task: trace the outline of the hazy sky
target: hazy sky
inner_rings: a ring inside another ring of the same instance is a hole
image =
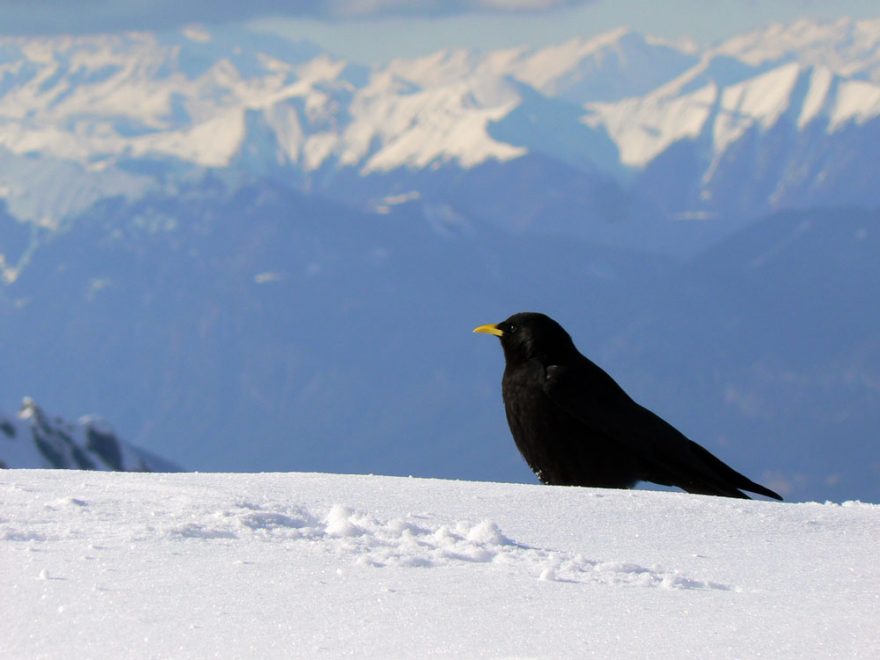
[[[167,29],[194,23],[205,24],[248,21],[261,28],[268,27],[296,38],[308,38],[348,59],[369,62],[400,55],[409,56],[455,46],[494,48],[521,44],[542,45],[577,36],[588,36],[626,25],[646,33],[671,39],[689,38],[705,44],[773,22],[790,22],[798,18],[880,17],[879,0],[591,0],[134,0],[0,0],[0,32],[11,34],[87,33],[139,29]]]

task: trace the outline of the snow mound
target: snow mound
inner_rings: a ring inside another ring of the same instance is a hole
[[[389,566],[433,568],[465,563],[493,564],[546,581],[586,582],[668,588],[728,590],[732,587],[718,583],[696,580],[656,565],[647,567],[632,563],[589,559],[581,554],[530,546],[507,537],[495,522],[487,520],[475,523],[464,520],[442,521],[427,515],[409,515],[384,519],[342,504],[333,504],[326,513],[303,506],[278,504],[272,507],[240,501],[221,510],[187,511],[181,516],[170,511],[153,513],[172,519],[164,525],[147,527],[132,538],[138,542],[162,540],[205,540],[232,539],[246,541],[301,543],[304,548],[319,548],[356,566],[384,567]],[[83,507],[87,504],[80,500],[73,500]],[[194,516],[201,522],[192,522]]]

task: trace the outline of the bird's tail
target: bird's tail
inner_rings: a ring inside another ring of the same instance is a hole
[[[691,450],[699,455],[704,466],[708,468],[708,474],[704,473],[705,479],[699,484],[694,484],[694,490],[685,488],[688,492],[751,499],[744,491],[756,493],[782,502],[783,497],[774,491],[751,480],[726,464],[700,445],[691,441]]]

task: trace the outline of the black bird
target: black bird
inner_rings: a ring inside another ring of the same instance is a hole
[[[780,495],[740,474],[662,419],[630,398],[608,374],[578,351],[568,333],[554,320],[542,313],[517,313],[500,323],[478,326],[473,332],[498,335],[504,352],[506,364],[502,381],[502,393],[509,426],[518,449],[541,481],[545,484],[613,488],[632,488],[639,480],[678,487],[690,493],[749,499],[743,489],[782,501]]]

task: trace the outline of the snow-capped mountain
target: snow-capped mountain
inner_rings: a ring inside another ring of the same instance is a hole
[[[606,221],[623,216],[637,223],[663,218],[754,216],[793,205],[828,204],[839,198],[860,203],[880,203],[880,192],[864,172],[873,159],[880,115],[880,22],[846,21],[827,25],[802,22],[740,37],[710,50],[669,44],[625,30],[531,51],[516,49],[481,53],[459,50],[367,68],[348,63],[309,46],[232,28],[174,33],[39,39],[4,39],[0,74],[0,194],[13,218],[53,230],[102,199],[120,196],[133,201],[158,190],[168,191],[214,172],[234,187],[263,175],[367,209],[389,196],[417,193],[422,204],[450,204],[466,216],[482,213],[475,203],[443,192],[451,180],[478,180],[489,166],[497,183],[483,197],[503,196],[528,170],[562,168],[552,183],[530,175],[527,185],[540,188],[530,213],[512,210],[508,227],[540,231],[566,187],[607,191],[618,201],[597,203],[588,215]],[[564,231],[604,240],[584,218],[564,223]],[[5,255],[6,278],[14,277],[17,264]]]
[[[880,19],[859,20],[843,17],[835,21],[825,23],[806,20],[800,20],[790,25],[774,24],[766,28],[732,38],[717,47],[716,52],[728,55],[753,66],[757,66],[797,62],[804,65],[827,67],[840,76],[880,83]]]
[[[589,104],[589,124],[607,129],[619,147],[622,162],[640,171],[638,189],[667,211],[683,217],[722,215],[749,216],[784,208],[834,205],[839,199],[851,204],[875,205],[880,201],[873,177],[871,153],[880,143],[880,86],[865,81],[842,78],[827,68],[788,63],[739,81],[743,69],[736,67],[738,75],[729,75],[730,65],[714,56],[652,94],[611,104]],[[661,187],[650,184],[658,175],[665,184]]]
[[[485,77],[509,77],[528,85],[542,94],[578,104],[587,102],[614,101],[647,93],[698,62],[699,56],[695,47],[689,44],[676,45],[623,28],[591,38],[577,38],[552,46],[535,49],[519,48],[485,52],[475,52],[461,49],[441,52],[425,57],[408,60],[401,59],[390,62],[386,68],[396,75],[420,85],[441,86],[476,74]]]
[[[83,417],[74,424],[57,417],[50,417],[31,398],[25,398],[17,415],[0,415],[0,468],[42,468],[117,471],[162,472],[179,471],[175,465],[141,449],[132,446],[120,440],[112,428],[101,418],[90,416]]]

